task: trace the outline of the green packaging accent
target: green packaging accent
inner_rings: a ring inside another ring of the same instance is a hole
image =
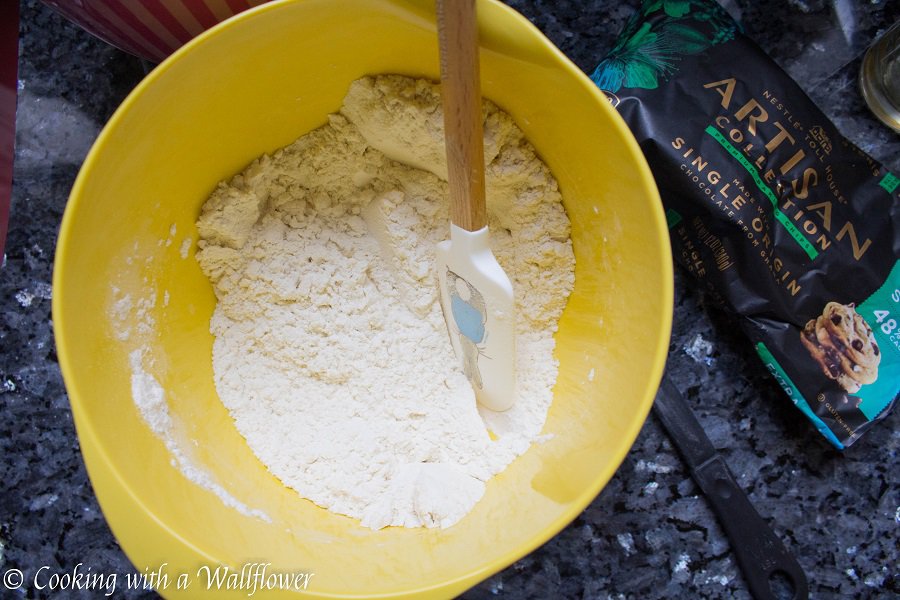
[[[760,191],[771,203],[776,220],[783,225],[790,235],[804,251],[810,259],[815,259],[818,255],[818,251],[812,243],[806,238],[789,218],[779,209],[776,195],[761,177],[756,167],[718,130],[710,124],[705,131],[723,147],[749,174]]]
[[[755,349],[767,368],[784,390],[796,407],[800,409],[812,422],[820,433],[835,447],[842,450],[844,446],[818,415],[815,414],[802,394],[765,345],[761,342],[756,344]]]
[[[869,325],[872,329],[881,354],[876,382],[862,386],[855,395],[861,399],[859,410],[871,421],[900,393],[900,259],[895,263],[883,285],[856,308],[857,312]]]
[[[667,228],[671,230],[682,221],[682,216],[676,211],[672,209],[667,209],[665,215],[666,213]]]
[[[893,193],[897,188],[900,183],[900,179],[896,176],[889,172],[886,173],[879,183],[879,185],[889,193]]]

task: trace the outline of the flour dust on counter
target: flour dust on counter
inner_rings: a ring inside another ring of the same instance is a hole
[[[480,408],[451,348],[432,270],[436,242],[446,238],[449,221],[440,88],[432,82],[391,75],[362,78],[351,85],[340,111],[329,116],[327,124],[270,155],[260,157],[229,181],[220,184],[204,205],[197,223],[200,236],[196,258],[213,285],[218,302],[209,326],[215,338],[212,358],[217,392],[255,455],[284,484],[321,507],[359,519],[363,526],[449,527],[464,517],[484,494],[486,482],[529,448],[541,435],[559,366],[553,357],[555,330],[575,279],[569,222],[554,178],[510,117],[488,101],[484,107],[486,184],[493,251],[514,284],[517,313],[517,398],[513,409],[499,414]]]

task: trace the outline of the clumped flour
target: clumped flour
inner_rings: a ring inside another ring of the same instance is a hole
[[[477,407],[472,390],[452,353],[432,271],[435,244],[448,236],[447,186],[439,87],[429,82],[397,76],[382,76],[354,81],[339,113],[329,116],[328,123],[269,156],[262,156],[230,181],[220,184],[201,210],[197,259],[214,286],[218,302],[209,328],[214,335],[213,364],[217,392],[256,456],[285,484],[323,508],[360,519],[364,526],[449,527],[463,517],[483,495],[486,482],[539,439],[550,403],[557,372],[552,334],[574,283],[574,261],[567,218],[555,180],[509,116],[485,102],[485,156],[492,248],[515,286],[517,311],[517,402],[508,412],[494,413]]]

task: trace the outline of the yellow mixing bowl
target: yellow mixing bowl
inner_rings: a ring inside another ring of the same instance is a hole
[[[350,82],[366,74],[393,73],[439,78],[433,3],[413,0],[309,0],[269,3],[226,22],[189,43],[150,74],[116,112],[91,151],[76,182],[62,224],[56,259],[53,310],[59,357],[88,471],[111,529],[138,571],[163,569],[169,578],[164,597],[195,597],[207,589],[202,567],[271,563],[267,571],[312,572],[306,592],[320,597],[453,596],[537,548],[578,515],[601,490],[626,455],[647,415],[663,369],[670,332],[673,294],[671,258],[662,209],[650,172],[629,131],[595,86],[525,19],[498,1],[479,2],[483,94],[511,113],[557,177],[573,227],[577,282],[556,334],[560,373],[545,431],[554,437],[530,450],[488,483],[486,495],[460,523],[446,530],[390,528],[375,532],[313,505],[282,486],[251,454],[217,397],[213,384],[209,322],[216,299],[193,257],[198,210],[218,181],[231,176],[260,154],[273,151],[325,122],[327,113],[337,110]],[[171,418],[206,486],[193,483],[173,462],[173,455],[143,420],[132,399],[132,370],[128,357],[138,343],[145,352],[145,369],[165,388]],[[222,501],[224,496],[269,516],[268,521],[239,511]],[[221,596],[246,599],[249,589],[227,589],[222,583]]]

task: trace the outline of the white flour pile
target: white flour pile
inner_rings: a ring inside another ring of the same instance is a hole
[[[360,519],[365,526],[449,527],[463,517],[483,495],[486,481],[525,451],[539,437],[550,403],[557,372],[552,335],[575,280],[568,221],[554,179],[510,118],[486,102],[485,151],[492,247],[513,283],[517,300],[518,394],[514,408],[502,414],[477,409],[473,393],[454,356],[440,308],[433,270],[434,244],[448,236],[447,188],[439,89],[429,82],[392,75],[359,80],[351,86],[342,109],[325,125],[275,153],[261,158],[212,193],[197,223],[201,237],[197,260],[214,285],[218,303],[210,325],[215,338],[213,362],[217,392],[254,453],[282,482],[321,507]]]

